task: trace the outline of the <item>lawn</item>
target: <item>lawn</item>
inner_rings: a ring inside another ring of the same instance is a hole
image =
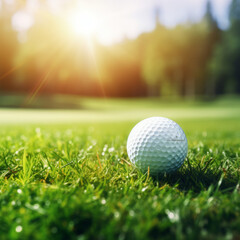
[[[157,99],[143,100],[115,100],[75,99],[82,108],[70,110],[0,109],[0,239],[80,239],[205,239],[240,239],[240,132],[240,98],[219,100],[212,102],[168,102]],[[189,149],[187,159],[177,173],[160,177],[156,179],[142,173],[129,163],[126,148],[127,137],[132,127],[140,120],[151,116],[166,116],[178,122],[185,132],[188,139]]]

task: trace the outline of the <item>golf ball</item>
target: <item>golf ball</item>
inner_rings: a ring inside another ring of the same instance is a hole
[[[129,135],[127,142],[127,152],[130,159],[132,163],[138,167],[141,171],[145,173],[149,170],[151,175],[157,175],[167,173],[171,173],[177,170],[182,165],[187,154],[188,149],[188,145],[186,136],[184,132],[180,126],[175,122],[167,118],[161,117],[152,117],[141,121],[133,128]]]

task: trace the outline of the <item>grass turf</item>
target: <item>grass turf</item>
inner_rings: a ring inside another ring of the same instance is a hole
[[[126,108],[121,106],[121,101],[117,101],[118,105],[113,101],[99,113],[97,102],[87,120],[88,114],[83,113],[84,119],[79,124],[74,121],[75,113],[65,122],[58,121],[59,116],[52,118],[52,124],[31,123],[27,124],[22,123],[17,125],[17,118],[20,110],[2,110],[2,114],[10,111],[10,115],[5,114],[0,130],[1,137],[0,142],[0,239],[7,239],[160,239],[240,239],[240,197],[239,193],[240,169],[239,155],[240,147],[240,113],[236,102],[188,105],[160,105],[154,100],[149,103],[142,100],[142,104],[136,101],[128,105],[127,111],[135,110],[137,114],[133,116],[127,116]],[[127,136],[136,122],[145,116],[141,109],[148,109],[148,115],[162,115],[161,112],[174,116],[176,121],[180,124],[186,133],[189,144],[188,156],[184,164],[177,173],[156,179],[140,172],[129,164],[126,149]],[[25,119],[36,114],[42,117],[43,112],[29,110],[26,114],[23,110],[20,118]],[[92,120],[92,116],[99,116],[103,110],[105,114],[98,122]],[[193,116],[198,112],[211,112],[212,116],[203,115],[199,117]],[[183,114],[178,116],[179,108],[185,109]],[[95,101],[90,101],[86,103],[93,106]],[[227,110],[229,114],[219,114]],[[116,120],[122,115],[121,121]]]

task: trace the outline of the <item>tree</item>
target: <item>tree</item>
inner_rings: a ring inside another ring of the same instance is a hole
[[[7,7],[3,0],[2,5],[0,11],[0,90],[3,90],[8,91],[15,87],[13,82],[14,78],[14,58],[17,52],[18,46],[17,33],[12,29],[11,22],[11,17],[13,13]]]
[[[224,32],[222,40],[215,50],[214,55],[210,63],[210,67],[212,78],[212,93],[218,94],[229,93],[240,93],[240,40],[239,42],[240,36],[240,0],[234,0],[231,2],[229,16],[230,24],[229,28]]]
[[[232,2],[230,6],[229,17],[229,19],[232,25],[235,24],[239,23],[240,17],[239,12],[240,14],[240,0],[232,0]]]
[[[140,48],[144,50],[145,54],[143,58],[142,70],[143,76],[148,86],[149,91],[149,95],[154,96],[169,94],[193,97],[196,95],[200,95],[205,94],[209,81],[205,80],[208,78],[208,60],[212,57],[215,46],[220,38],[221,32],[216,21],[213,16],[212,9],[212,5],[210,1],[208,1],[206,7],[206,13],[200,23],[180,25],[172,29],[165,29],[158,21],[158,16],[156,19],[156,27],[153,32],[148,34],[148,41],[145,41],[145,48]]]
[[[202,69],[198,83],[197,90],[198,88],[197,93],[202,95],[208,93],[211,88],[211,78],[209,78],[210,74],[209,73],[209,61],[212,57],[214,53],[215,48],[221,39],[221,33],[222,33],[218,26],[217,22],[214,17],[213,14],[213,10],[211,1],[209,0],[206,5],[206,12],[204,16],[202,21],[202,25],[205,25],[205,38],[204,38],[202,43],[203,45],[203,49],[201,57]]]

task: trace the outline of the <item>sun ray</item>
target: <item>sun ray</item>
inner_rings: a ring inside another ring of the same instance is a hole
[[[56,58],[55,57],[56,53],[66,44],[62,42],[59,46],[52,51],[52,53],[48,59],[50,60],[51,58],[56,59],[54,63],[53,61],[52,63],[46,74],[42,77],[40,79],[31,92],[27,97],[23,105],[24,106],[30,105],[36,98],[41,89],[47,81],[51,73],[57,65],[62,59],[60,57]],[[63,54],[64,53],[60,54],[63,55]]]
[[[5,72],[1,77],[0,75],[0,80],[1,80],[5,78],[11,74],[15,71],[20,67],[21,67],[22,64],[17,66],[12,67],[9,71]]]
[[[88,41],[87,44],[89,51],[89,55],[90,53],[91,60],[93,64],[96,75],[96,80],[97,80],[99,84],[101,89],[101,93],[102,93],[104,98],[106,98],[106,93],[104,87],[102,76],[102,75],[99,68],[96,57],[96,52],[94,48],[94,44],[93,41]]]

